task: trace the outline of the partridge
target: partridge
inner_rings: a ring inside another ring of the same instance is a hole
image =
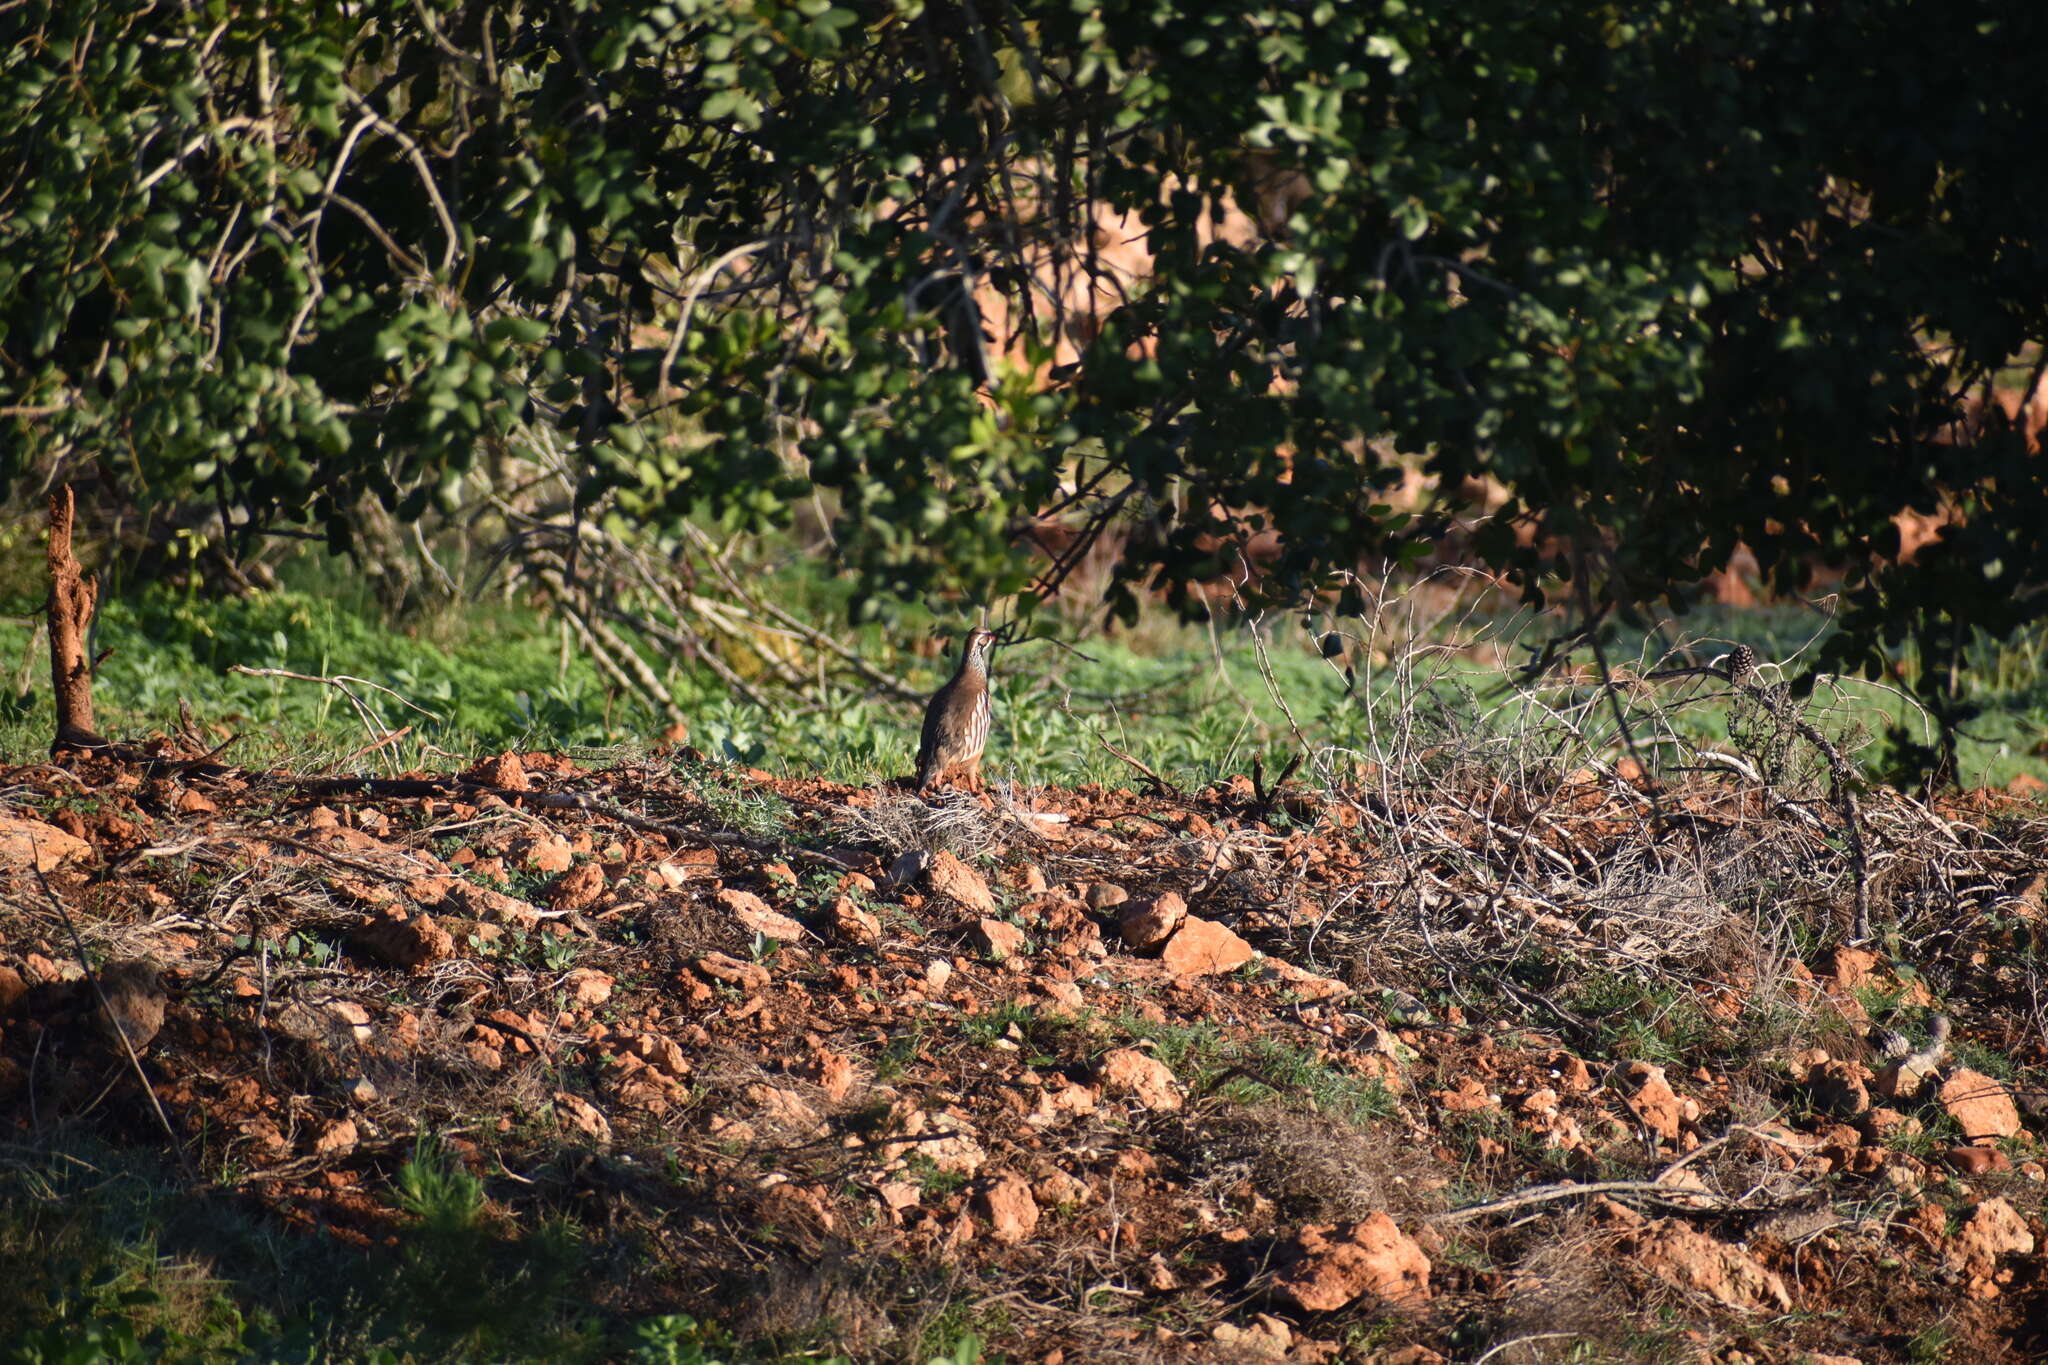
[[[989,731],[992,711],[988,682],[989,655],[996,639],[990,631],[978,629],[968,632],[959,667],[951,680],[936,693],[927,706],[917,762],[916,785],[921,792],[960,770],[970,790],[980,790],[980,761]]]

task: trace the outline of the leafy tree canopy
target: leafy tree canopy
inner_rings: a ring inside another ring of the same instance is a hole
[[[1775,586],[1796,587],[1816,562],[1853,571],[1833,664],[1875,668],[1887,640],[1946,650],[1973,626],[2005,632],[2038,614],[2048,539],[2040,461],[1999,417],[1959,424],[1965,402],[2048,338],[2048,167],[2025,140],[2048,112],[2048,8],[1991,1],[1694,0],[1422,3],[824,0],[21,0],[0,10],[0,476],[87,457],[138,499],[216,504],[243,528],[310,520],[340,546],[366,496],[408,519],[460,499],[479,453],[539,431],[568,443],[586,505],[652,524],[705,510],[772,521],[814,488],[835,493],[837,544],[871,608],[901,595],[1049,590],[1059,576],[1017,543],[1020,518],[1054,514],[1087,536],[1131,522],[1113,608],[1142,583],[1178,595],[1263,528],[1281,547],[1260,591],[1295,602],[1365,555],[1413,553],[1440,525],[1389,504],[1409,450],[1444,489],[1443,516],[1476,475],[1507,489],[1475,549],[1528,591],[1564,589],[1590,610],[1680,592],[1746,542]],[[1894,512],[1955,512],[1939,543],[1897,566]],[[1130,236],[1151,255],[1142,276],[1110,268]]]

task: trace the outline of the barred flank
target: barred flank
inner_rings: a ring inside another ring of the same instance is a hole
[[[985,666],[970,647],[964,654],[958,673],[930,700],[925,715],[917,764],[917,784],[922,789],[954,766],[979,759],[989,734],[992,711]]]

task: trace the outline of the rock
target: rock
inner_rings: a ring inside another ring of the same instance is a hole
[[[1854,1063],[1831,1058],[1810,1067],[1805,1082],[1815,1108],[1821,1112],[1838,1117],[1852,1118],[1868,1111],[1872,1104],[1863,1079],[1863,1069]]]
[[[606,1003],[612,994],[614,979],[606,973],[588,968],[574,968],[563,976],[562,985],[569,1003],[581,1007],[594,1007]]]
[[[1115,884],[1098,882],[1088,886],[1084,899],[1091,908],[1098,910],[1105,910],[1125,903],[1130,897],[1126,889]]]
[[[1489,1091],[1479,1078],[1467,1075],[1461,1079],[1456,1089],[1435,1092],[1433,1096],[1448,1114],[1479,1113],[1499,1106],[1499,1097]]]
[[[720,865],[716,849],[708,848],[685,849],[658,863],[653,870],[656,881],[670,889],[679,889],[694,880],[703,880],[717,877]]]
[[[1972,1143],[2017,1135],[2023,1129],[2016,1105],[2009,1091],[1997,1080],[1967,1068],[1957,1068],[1938,1092],[1939,1102],[1961,1127],[1967,1140]]]
[[[1678,1097],[1667,1081],[1664,1069],[1639,1060],[1618,1065],[1608,1078],[1625,1098],[1631,1109],[1644,1124],[1665,1141],[1674,1142],[1678,1139],[1683,1111]]]
[[[1994,1198],[1980,1203],[1943,1251],[1950,1267],[1976,1280],[1988,1282],[1995,1273],[1998,1259],[2007,1254],[2030,1255],[2035,1247],[2035,1240],[2024,1219],[2004,1198]]]
[[[360,1107],[373,1103],[379,1096],[379,1092],[373,1081],[365,1076],[357,1076],[351,1080],[344,1089],[344,1093],[350,1102]]]
[[[482,785],[515,791],[531,790],[531,784],[522,762],[516,753],[507,752],[479,764],[462,775],[468,780]]]
[[[0,815],[0,870],[20,873],[32,870],[47,873],[67,862],[88,857],[93,853],[92,846],[84,840],[46,823]]]
[[[970,932],[970,938],[982,953],[999,961],[1022,957],[1029,952],[1027,936],[1015,926],[1001,920],[986,917],[979,919]]]
[[[986,1151],[976,1139],[976,1130],[966,1119],[951,1113],[931,1114],[913,1108],[902,1115],[901,1132],[904,1137],[917,1140],[885,1142],[881,1150],[885,1162],[898,1163],[920,1155],[926,1158],[939,1170],[973,1176],[987,1160]],[[935,1131],[945,1136],[928,1136]]]
[[[1621,1245],[1647,1272],[1678,1288],[1706,1295],[1728,1307],[1748,1311],[1768,1308],[1789,1312],[1793,1302],[1782,1277],[1762,1266],[1740,1248],[1721,1242],[1674,1219],[1662,1219],[1650,1224],[1641,1234],[1624,1239]]]
[[[882,929],[879,919],[872,913],[862,908],[851,897],[841,896],[834,901],[831,907],[831,923],[834,934],[843,941],[861,945],[872,945],[881,941]]]
[[[352,936],[353,943],[364,952],[400,967],[417,970],[452,956],[456,950],[452,936],[424,911],[410,915],[390,914],[368,919]]]
[[[1846,995],[1858,986],[1872,982],[1877,973],[1877,955],[1870,951],[1839,945],[1834,951],[1828,973],[1834,977],[1836,989]]]
[[[607,885],[602,868],[595,862],[586,862],[571,869],[554,884],[550,894],[550,904],[554,909],[562,911],[580,911],[591,906],[604,894]]]
[[[693,965],[698,972],[713,980],[738,987],[749,992],[767,989],[772,983],[772,977],[767,969],[757,964],[742,962],[726,954],[713,952],[698,958]]]
[[[819,1086],[829,1102],[836,1105],[843,1102],[851,1092],[856,1082],[856,1072],[852,1059],[842,1054],[822,1050],[806,1069]]]
[[[886,1208],[893,1212],[916,1206],[922,1194],[921,1187],[910,1181],[888,1181],[877,1185],[875,1192]]]
[[[991,1235],[996,1242],[1010,1246],[1027,1240],[1035,1230],[1039,1219],[1039,1210],[1027,1182],[1019,1175],[1009,1174],[1000,1178],[981,1192],[976,1198],[976,1212],[991,1224]]]
[[[1183,1102],[1173,1073],[1165,1064],[1137,1050],[1125,1048],[1112,1050],[1104,1055],[1095,1068],[1095,1079],[1107,1094],[1134,1097],[1142,1107],[1155,1110],[1178,1110]]]
[[[1240,1327],[1228,1322],[1217,1323],[1211,1329],[1211,1340],[1232,1361],[1287,1361],[1293,1333],[1284,1321],[1267,1314],[1259,1314],[1251,1327]]]
[[[1277,1294],[1303,1310],[1319,1312],[1334,1311],[1368,1294],[1392,1304],[1413,1304],[1429,1298],[1430,1262],[1417,1243],[1401,1232],[1389,1215],[1377,1211],[1364,1220],[1342,1228],[1304,1227],[1296,1240],[1300,1258],[1281,1272],[1274,1285]]]
[[[757,933],[781,942],[797,942],[806,932],[798,921],[773,909],[758,895],[741,889],[727,888],[717,892],[716,902],[731,913],[740,923]]]
[[[525,869],[547,875],[568,873],[573,865],[573,853],[567,841],[553,834],[539,834],[516,841],[510,848],[507,858]]]
[[[927,884],[934,893],[946,897],[978,916],[993,916],[997,911],[997,904],[984,878],[978,873],[949,852],[942,851],[933,855],[926,871]]]
[[[358,1127],[352,1119],[343,1118],[326,1123],[314,1140],[314,1152],[318,1155],[343,1155],[355,1149],[359,1140]]]
[[[601,1143],[609,1143],[612,1138],[612,1128],[603,1113],[585,1099],[564,1091],[556,1091],[552,1097],[558,1113],[571,1127]]]
[[[1162,954],[1162,961],[1167,970],[1175,976],[1193,976],[1216,975],[1230,971],[1250,961],[1255,954],[1251,944],[1221,924],[1189,915],[1179,929],[1166,944]]]
[[[1127,904],[1120,918],[1119,931],[1126,944],[1135,951],[1144,952],[1160,947],[1180,928],[1187,917],[1187,908],[1182,896],[1168,890],[1153,899]]]
[[[496,921],[527,932],[535,931],[543,921],[540,912],[530,903],[502,892],[454,877],[425,877],[406,882],[404,889],[406,895],[417,904],[435,911],[464,918]]]
[[[105,996],[105,1013],[101,1016],[102,1028],[118,1050],[123,1035],[133,1050],[140,1054],[161,1031],[165,1019],[166,997],[157,966],[137,959],[108,963],[97,972],[100,991]]]
[[[629,1051],[652,1069],[673,1079],[680,1080],[688,1075],[691,1069],[683,1051],[673,1040],[654,1033],[641,1033],[630,1038],[627,1045]]]
[[[1295,1000],[1302,1003],[1317,1003],[1331,1000],[1350,994],[1351,988],[1336,980],[1318,975],[1283,959],[1269,958],[1263,962],[1261,979],[1276,983]]]
[[[0,1014],[9,1013],[28,991],[28,984],[17,970],[8,966],[0,966]]]

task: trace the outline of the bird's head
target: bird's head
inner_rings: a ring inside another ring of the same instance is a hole
[[[969,631],[966,637],[964,651],[964,660],[986,669],[997,638],[993,632],[979,628]]]

